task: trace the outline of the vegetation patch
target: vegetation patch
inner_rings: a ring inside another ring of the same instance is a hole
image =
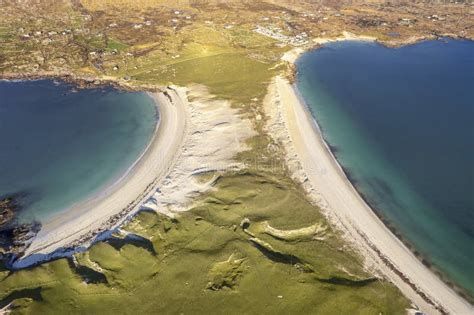
[[[216,291],[224,288],[233,289],[237,284],[239,278],[241,277],[245,267],[245,258],[237,259],[233,253],[227,260],[217,263],[213,266],[209,272],[209,281],[206,287],[208,289]]]
[[[203,197],[194,208],[173,220],[153,212],[143,211],[124,227],[125,234],[137,234],[151,242],[155,253],[130,239],[123,238],[119,246],[114,246],[108,241],[97,243],[86,252],[75,255],[77,266],[84,266],[88,269],[77,268],[64,258],[29,269],[15,272],[0,282],[0,300],[4,303],[12,301],[11,293],[25,288],[32,289],[41,287],[42,300],[19,297],[14,298],[14,313],[46,313],[50,314],[77,313],[207,313],[229,313],[242,312],[251,314],[280,313],[284,306],[284,312],[330,314],[338,313],[383,314],[404,314],[409,303],[394,286],[384,280],[374,279],[364,271],[360,257],[349,249],[335,232],[328,228],[324,240],[307,239],[303,242],[289,242],[269,235],[261,228],[264,221],[281,230],[297,230],[311,222],[327,224],[324,219],[305,198],[296,185],[286,177],[277,173],[259,173],[245,171],[222,175],[216,183],[216,189]],[[251,241],[252,236],[238,226],[247,217],[250,223],[246,230],[255,235],[261,248]],[[94,275],[102,274],[107,281],[86,281],[92,269]],[[272,255],[280,259],[271,259],[262,253],[262,248]]]
[[[128,48],[130,46],[117,40],[111,39],[110,38],[107,42],[107,49],[110,50],[114,51],[114,50],[119,52],[124,50]]]

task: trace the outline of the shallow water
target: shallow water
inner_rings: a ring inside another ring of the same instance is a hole
[[[150,141],[156,127],[157,113],[154,102],[147,94],[118,91],[112,88],[85,89],[77,91],[69,84],[47,80],[14,82],[0,81],[0,196],[16,194],[22,207],[19,218],[22,223],[36,220],[41,222],[83,200],[93,196],[109,185],[118,180],[143,152]]]
[[[325,139],[334,149],[334,153],[356,187],[376,210],[386,220],[425,257],[452,280],[474,294],[474,88],[474,42],[449,40],[424,42],[396,49],[387,48],[377,44],[350,41],[327,44],[324,48],[304,54],[298,61],[298,88],[321,128]]]

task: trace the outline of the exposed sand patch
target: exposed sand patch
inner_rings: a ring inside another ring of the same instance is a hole
[[[205,181],[197,176],[205,173],[235,170],[241,167],[240,163],[235,162],[233,158],[237,153],[248,149],[244,142],[244,140],[256,134],[249,120],[240,118],[236,109],[232,109],[228,101],[214,99],[204,86],[193,85],[188,89],[187,96],[189,100],[187,113],[189,130],[184,140],[184,150],[177,158],[173,169],[149,200],[142,207],[153,210],[171,216],[178,212],[187,210],[189,202],[198,195],[212,187],[215,181],[215,177]]]
[[[269,225],[268,221],[262,222],[263,230],[265,233],[278,239],[288,241],[292,241],[314,239],[322,240],[328,227],[323,224],[319,223],[314,224],[310,226],[292,230],[283,230],[277,229]]]

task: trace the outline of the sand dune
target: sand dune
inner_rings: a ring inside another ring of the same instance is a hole
[[[205,181],[198,179],[199,175],[216,172],[234,170],[240,168],[242,163],[234,162],[233,158],[238,152],[248,149],[243,141],[256,133],[248,120],[240,118],[236,109],[232,109],[229,101],[214,99],[208,92],[206,87],[199,85],[188,86],[188,95],[189,99],[187,112],[188,118],[188,133],[183,141],[184,147],[183,153],[176,157],[175,166],[169,175],[169,179],[165,180],[147,202],[142,207],[146,209],[151,209],[173,217],[177,212],[189,210],[189,202],[192,202],[193,198],[205,191],[212,188],[215,178],[211,178]]]

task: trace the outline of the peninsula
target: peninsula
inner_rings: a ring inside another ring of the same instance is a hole
[[[354,40],[379,42],[391,48],[445,37],[474,40],[473,5],[468,2],[444,3],[431,2],[403,4],[391,1],[210,1],[66,1],[8,2],[0,6],[0,78],[5,80],[64,79],[81,88],[98,88],[107,84],[123,90],[146,91],[155,100],[159,116],[155,132],[145,151],[120,179],[102,191],[45,221],[38,230],[25,232],[26,226],[15,226],[15,210],[9,197],[0,203],[0,231],[25,231],[1,249],[0,284],[0,312],[82,313],[86,312],[151,313],[258,313],[379,314],[474,314],[471,294],[455,284],[445,282],[389,230],[357,192],[332,153],[294,84],[297,57],[330,41]]]

